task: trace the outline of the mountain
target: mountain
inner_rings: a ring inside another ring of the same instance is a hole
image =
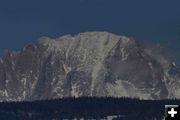
[[[93,96],[104,97],[102,96],[125,97],[136,97],[142,99],[155,99],[176,98],[180,98],[180,71],[173,61],[169,59],[162,54],[157,52],[155,48],[147,48],[140,44],[132,38],[121,36],[106,32],[88,32],[84,33],[81,33],[75,36],[66,35],[56,39],[45,37],[40,38],[37,43],[28,45],[18,52],[7,51],[0,59],[0,101],[26,101],[50,99],[66,97]]]

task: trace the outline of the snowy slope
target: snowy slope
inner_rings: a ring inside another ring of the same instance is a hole
[[[55,39],[44,37],[40,38],[36,44],[30,44],[26,46],[19,52],[15,53],[8,51],[0,59],[0,101],[9,101],[36,100],[56,98],[67,97],[72,96],[76,97],[83,96],[100,96],[131,97],[138,97],[144,99],[153,99],[176,98],[180,98],[180,71],[173,61],[168,60],[162,55],[153,53],[153,50],[145,48],[136,42],[134,39],[123,36],[119,36],[108,32],[88,32],[84,33],[81,33],[75,36],[68,35]]]

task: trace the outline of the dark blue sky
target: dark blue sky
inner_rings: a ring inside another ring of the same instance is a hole
[[[180,0],[1,0],[0,3],[0,54],[5,49],[18,50],[25,45],[29,43],[35,42],[39,37],[43,36],[58,37],[65,34],[76,34],[80,32],[91,31],[107,31],[122,35],[126,35],[131,36],[139,40],[158,43],[165,45],[177,54],[180,50]]]

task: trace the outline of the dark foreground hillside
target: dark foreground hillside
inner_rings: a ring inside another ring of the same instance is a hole
[[[156,117],[156,120],[161,120],[164,115],[164,105],[167,104],[180,104],[180,100],[163,100],[159,101],[143,100],[124,98],[92,98],[85,97],[81,98],[67,98],[56,100],[39,101],[31,102],[18,102],[0,103],[0,120],[50,120],[54,119],[55,120],[79,118],[90,119],[94,118],[95,119],[104,118],[107,116],[116,115],[120,115],[123,117],[118,119],[121,120],[154,120]]]

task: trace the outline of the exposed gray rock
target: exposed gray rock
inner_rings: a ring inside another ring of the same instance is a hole
[[[160,54],[153,54],[153,50],[145,48],[132,39],[124,36],[120,36],[105,32],[88,32],[73,36],[67,35],[56,39],[52,39],[47,37],[43,37],[35,44],[26,45],[19,53],[13,53],[8,50],[0,60],[0,101],[13,101],[36,100],[57,98],[75,96],[75,97],[84,96],[103,96],[126,97],[137,97],[143,99],[155,99],[176,98],[180,98],[180,71],[173,62],[170,61]]]

